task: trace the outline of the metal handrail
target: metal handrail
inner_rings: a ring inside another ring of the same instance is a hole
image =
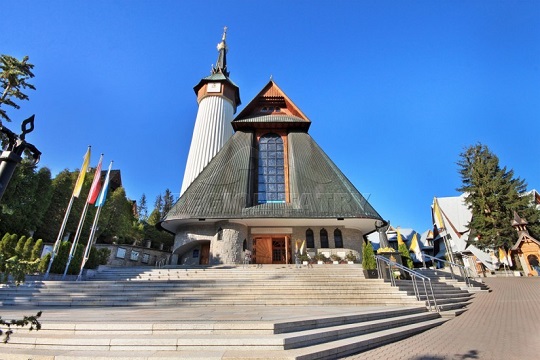
[[[164,266],[167,259],[166,257],[162,258],[160,260],[156,261],[156,266],[159,270],[160,269]]]
[[[410,269],[383,256],[379,255],[375,255],[375,259],[377,260],[377,267],[380,279],[383,277],[383,263],[387,263],[388,267],[389,278],[392,286],[396,286],[395,278],[394,277],[392,268],[396,268],[407,273],[411,276],[414,292],[416,297],[418,301],[421,301],[420,293],[418,289],[417,279],[420,279],[422,281],[427,301],[430,311],[433,311],[433,308],[439,313],[439,310],[433,288],[432,283],[430,278],[417,272]],[[432,300],[430,300],[430,295],[428,292],[428,285],[430,290]],[[433,307],[432,306],[433,301]]]
[[[450,265],[449,268],[450,268],[451,276],[453,280],[457,280],[454,273],[453,269],[453,265],[459,268],[461,273],[462,278],[465,280],[467,287],[472,287],[472,285],[469,278],[468,270],[465,266],[458,264],[449,261],[425,254],[422,254],[426,257],[432,259],[432,261],[434,260],[446,263]]]

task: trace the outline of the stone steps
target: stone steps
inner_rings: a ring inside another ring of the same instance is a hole
[[[81,320],[75,315],[52,321],[43,321],[43,329],[37,332],[18,329],[6,346],[0,345],[0,359],[122,359],[304,359],[334,359],[404,338],[441,324],[459,313],[470,302],[470,294],[453,286],[433,280],[433,287],[441,313],[427,311],[425,295],[420,287],[420,300],[415,299],[411,281],[399,280],[396,288],[381,279],[364,279],[360,265],[315,265],[313,269],[277,265],[260,268],[224,267],[181,267],[151,270],[147,267],[132,269],[105,269],[90,281],[37,281],[17,287],[0,286],[0,303],[6,308],[47,309],[63,314],[67,311],[85,312],[87,318]],[[242,319],[242,315],[249,307],[254,314],[271,309],[277,315],[287,308],[291,315],[276,320],[248,321]],[[343,315],[325,315],[325,310],[311,316],[301,316],[308,308],[317,306],[321,309],[355,309]],[[194,314],[192,319],[171,320],[167,315],[179,312]],[[212,319],[212,312],[219,308],[220,312],[212,320],[200,318],[204,315]],[[100,319],[98,314],[105,309],[109,316]],[[138,309],[135,317],[122,318],[134,311]],[[145,313],[154,314],[146,318],[138,316]]]
[[[7,345],[3,346],[3,359],[17,358],[23,355],[35,359],[46,358],[54,353],[54,359],[65,359],[70,358],[85,359],[91,354],[92,358],[134,358],[156,359],[160,357],[168,357],[177,359],[188,358],[196,354],[204,354],[204,358],[228,358],[259,359],[263,358],[316,359],[354,351],[371,348],[386,342],[396,340],[441,324],[445,321],[437,314],[418,307],[406,307],[387,311],[376,311],[321,318],[308,318],[300,320],[269,323],[238,322],[150,324],[146,323],[115,323],[106,325],[99,323],[84,323],[74,324],[58,323],[44,324],[44,330],[38,332],[16,331]]]

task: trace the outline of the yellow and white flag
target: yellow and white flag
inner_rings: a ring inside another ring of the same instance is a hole
[[[91,153],[91,147],[89,146],[87,151],[84,157],[83,163],[80,170],[75,186],[72,196],[78,198],[78,195],[79,196],[84,183],[85,176],[87,172],[90,161]]]
[[[423,262],[424,260],[423,255],[421,251],[417,237],[417,233],[415,233],[411,242],[410,249],[412,251],[413,251],[418,261]]]

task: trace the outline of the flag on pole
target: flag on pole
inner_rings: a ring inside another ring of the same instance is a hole
[[[80,170],[74,189],[72,196],[78,198],[82,189],[86,173],[87,172],[90,161],[91,153],[91,146],[89,146],[83,160],[83,163]]]
[[[303,240],[300,247],[300,254],[303,254],[305,251],[306,242],[307,241]]]
[[[404,244],[404,242],[402,238],[402,236],[400,232],[400,228],[398,226],[397,231],[397,240],[398,246],[402,244]]]
[[[436,198],[434,198],[433,209],[434,217],[439,228],[445,228],[444,223],[440,208],[438,204],[438,202]]]
[[[107,172],[106,177],[103,183],[103,188],[102,186],[101,192],[95,203],[96,208],[97,207],[102,207],[105,202],[109,186],[110,174],[113,162],[114,161],[111,161]]]
[[[501,247],[499,247],[499,262],[507,266],[510,266],[509,263],[506,251]]]
[[[410,249],[415,254],[416,258],[419,262],[423,262],[424,260],[417,237],[417,233],[415,233],[411,242]]]
[[[93,181],[88,195],[87,202],[90,204],[94,204],[100,192],[101,187],[101,183],[100,183],[102,167],[103,154],[101,154],[100,159],[95,171]]]

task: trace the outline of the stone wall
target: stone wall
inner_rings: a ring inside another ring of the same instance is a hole
[[[216,233],[221,227],[222,231],[222,237],[219,241],[217,235],[211,245],[210,251],[211,253],[210,264],[214,265],[221,264],[240,264],[243,256],[243,242],[248,236],[248,228],[240,224],[232,223],[226,221],[216,223]]]
[[[170,252],[153,249],[145,247],[123,244],[119,245],[115,244],[97,244],[94,246],[98,249],[103,248],[108,248],[111,253],[107,265],[112,266],[124,267],[145,265],[152,266],[156,266],[156,263],[162,261],[166,264],[170,256]]]

